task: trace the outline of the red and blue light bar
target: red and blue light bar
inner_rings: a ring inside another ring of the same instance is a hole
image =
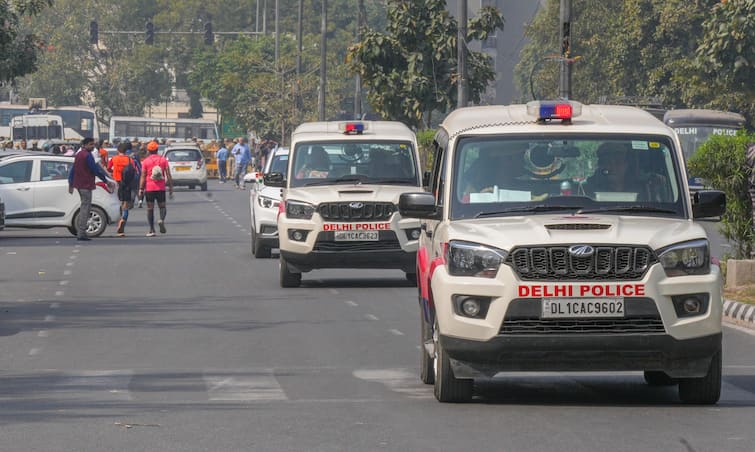
[[[535,101],[527,103],[527,114],[531,116],[536,116],[538,122],[544,122],[554,120],[560,120],[564,123],[569,123],[573,117],[578,117],[581,113],[581,104],[576,102],[561,100],[563,101]]]
[[[349,122],[344,124],[344,134],[362,134],[365,129],[364,123],[358,122]]]

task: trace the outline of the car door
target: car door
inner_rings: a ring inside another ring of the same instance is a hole
[[[2,198],[5,204],[6,216],[6,226],[34,224],[32,181],[33,159],[24,159],[13,159],[0,161],[0,198]]]
[[[73,195],[68,193],[68,174],[74,161],[69,159],[43,158],[38,160],[39,164],[39,177],[33,183],[34,212],[38,223],[42,225],[68,225],[80,202],[80,198],[75,191]]]

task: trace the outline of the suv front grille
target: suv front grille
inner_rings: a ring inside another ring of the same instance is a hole
[[[634,280],[641,279],[650,266],[657,261],[653,251],[646,247],[636,246],[607,246],[593,245],[594,253],[589,256],[574,256],[569,253],[569,245],[565,246],[539,247],[522,247],[514,248],[506,259],[505,263],[513,268],[521,280]]]
[[[366,202],[353,201],[349,202],[345,202],[323,203],[318,206],[317,211],[324,220],[331,221],[353,222],[364,221],[388,221],[397,210],[395,204],[384,202]]]
[[[665,332],[662,319],[654,317],[642,317],[638,318],[608,319],[543,319],[535,318],[511,320],[505,320],[499,333],[511,335],[536,334],[652,334]]]

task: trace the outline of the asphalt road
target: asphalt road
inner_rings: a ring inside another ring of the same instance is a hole
[[[475,404],[439,404],[418,378],[418,317],[414,290],[397,271],[332,270],[306,274],[301,289],[279,289],[277,259],[255,260],[250,256],[248,194],[211,180],[209,193],[180,191],[168,208],[167,235],[147,239],[144,209],[134,211],[125,238],[115,238],[112,225],[103,237],[80,245],[65,229],[0,231],[0,451],[633,451],[755,451],[752,423],[755,412],[755,336],[726,326],[724,333],[724,382],[721,403],[711,407],[680,405],[675,389],[647,387],[639,373],[585,374],[528,373],[501,376],[478,384]]]

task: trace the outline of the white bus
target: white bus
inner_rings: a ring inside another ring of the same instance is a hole
[[[201,119],[169,119],[114,116],[110,119],[109,138],[111,142],[130,140],[135,138],[141,141],[147,141],[155,138],[178,141],[186,141],[196,138],[206,141],[217,140],[219,136],[217,125],[214,121]]]
[[[14,117],[32,114],[43,114],[56,115],[62,118],[63,130],[63,140],[74,140],[78,141],[84,138],[90,137],[99,140],[100,136],[98,122],[95,115],[95,111],[91,108],[83,106],[67,106],[44,108],[31,112],[28,105],[12,104],[4,104],[0,103],[0,137],[6,138],[11,136],[11,121]]]
[[[36,141],[40,142],[50,140],[63,140],[63,120],[59,115],[43,114],[35,114],[31,115],[24,115],[13,117],[10,123],[12,138],[14,142],[26,141],[26,148],[31,148],[32,142]]]

